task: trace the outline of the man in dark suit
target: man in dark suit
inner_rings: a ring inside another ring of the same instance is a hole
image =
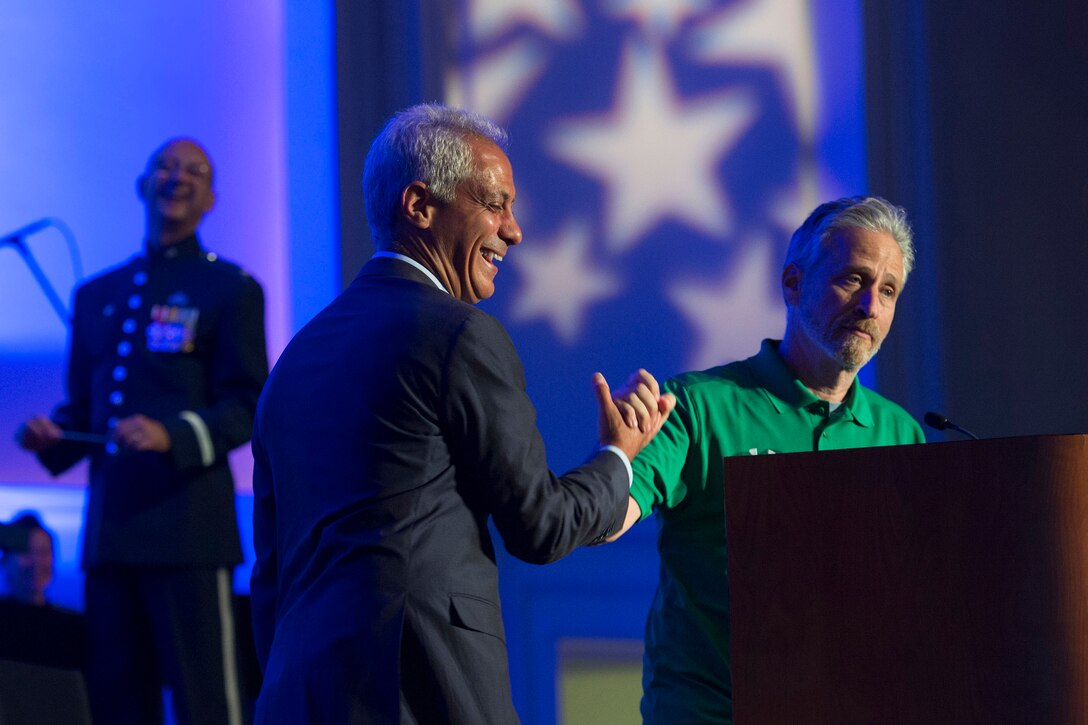
[[[260,723],[517,723],[511,697],[494,553],[487,522],[492,519],[511,554],[536,564],[554,561],[580,545],[598,542],[622,524],[631,479],[629,461],[652,438],[671,409],[672,397],[660,397],[653,377],[640,370],[642,400],[618,410],[603,376],[594,375],[602,451],[560,478],[549,472],[519,358],[502,325],[472,305],[492,295],[499,262],[523,236],[512,212],[515,190],[503,131],[489,121],[456,109],[425,104],[394,116],[370,148],[364,178],[367,214],[378,251],[346,291],[297,334],[277,364],[259,403],[254,438],[255,545],[258,554],[252,582],[254,630],[265,680],[256,711]]]
[[[195,232],[214,202],[213,169],[205,149],[190,139],[172,139],[154,152],[136,186],[146,211],[145,251],[126,263],[82,284],[75,293],[67,384],[68,399],[47,418],[39,415],[23,425],[18,438],[55,475],[90,455],[91,468],[82,556],[86,573],[85,600],[90,642],[89,690],[96,723],[148,723],[162,721],[162,685],[170,687],[177,721],[181,723],[236,723],[241,715],[234,656],[230,569],[242,560],[228,452],[249,440],[258,395],[268,372],[261,285],[237,266],[204,251]]]

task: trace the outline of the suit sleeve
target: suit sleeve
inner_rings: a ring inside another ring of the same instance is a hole
[[[442,392],[444,427],[460,479],[473,481],[470,494],[489,512],[510,553],[532,563],[545,563],[559,559],[580,545],[598,542],[622,524],[628,496],[628,476],[621,458],[610,452],[601,452],[585,464],[558,478],[548,469],[542,437],[536,426],[536,412],[526,393],[523,367],[507,334],[496,320],[484,314],[470,315],[451,346]]]
[[[178,470],[206,467],[223,461],[228,452],[250,440],[257,401],[268,373],[264,318],[264,300],[262,288],[252,277],[244,274],[235,297],[223,312],[215,332],[215,347],[210,366],[210,393],[207,405],[180,413],[178,417],[163,421],[171,438],[171,455]]]
[[[252,449],[254,458],[253,485],[254,500],[253,531],[256,560],[251,574],[251,596],[252,626],[257,657],[260,668],[264,672],[271,646],[277,614],[278,585],[277,578],[278,565],[274,489],[271,470],[261,442],[259,431],[255,430]]]

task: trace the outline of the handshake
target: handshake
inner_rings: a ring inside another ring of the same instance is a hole
[[[599,408],[598,423],[598,432],[601,445],[610,445],[618,447],[632,460],[655,436],[677,403],[672,393],[661,394],[659,386],[654,376],[644,369],[640,369],[629,377],[624,386],[612,392],[602,373],[595,373],[593,380]]]

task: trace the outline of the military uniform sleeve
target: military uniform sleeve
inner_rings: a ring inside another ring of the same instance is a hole
[[[89,432],[91,401],[91,371],[93,366],[87,334],[87,325],[84,316],[87,310],[86,289],[80,287],[74,297],[66,375],[67,399],[55,408],[50,417],[61,429],[84,432]],[[92,444],[70,441],[62,441],[56,445],[38,454],[38,459],[47,470],[56,475],[70,468],[92,451]]]
[[[606,450],[559,478],[548,469],[543,440],[536,426],[536,412],[526,393],[523,367],[508,336],[497,321],[483,314],[469,317],[454,341],[447,362],[442,395],[444,426],[456,467],[473,481],[478,504],[489,510],[509,552],[532,563],[545,563],[561,558],[578,546],[596,542],[622,525],[628,494],[628,474],[620,457]]]
[[[264,300],[262,288],[251,276],[243,274],[233,299],[222,313],[215,334],[215,348],[209,363],[210,394],[207,405],[193,410],[181,411],[176,417],[163,421],[171,439],[171,456],[178,470],[206,467],[223,460],[228,452],[250,439],[257,400],[268,373],[264,318]]]
[[[695,408],[685,388],[674,379],[670,379],[664,386],[665,392],[671,392],[677,397],[677,404],[660,431],[632,462],[634,479],[630,494],[639,505],[644,520],[658,507],[671,508],[683,500],[687,491],[682,472],[690,450],[699,429]]]

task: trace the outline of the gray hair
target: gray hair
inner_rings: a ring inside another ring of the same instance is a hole
[[[508,138],[506,131],[493,121],[468,111],[439,104],[420,104],[396,113],[373,141],[365,161],[363,179],[364,202],[373,241],[378,249],[387,249],[393,242],[403,190],[414,181],[422,181],[438,199],[448,203],[453,201],[457,186],[476,172],[474,156],[468,141],[474,136],[482,138],[505,150]]]
[[[804,271],[812,263],[825,242],[833,232],[854,228],[887,233],[895,240],[901,250],[903,261],[903,285],[914,266],[915,252],[912,232],[905,209],[878,197],[855,196],[843,198],[820,205],[793,234],[788,249],[784,266],[794,264]]]

